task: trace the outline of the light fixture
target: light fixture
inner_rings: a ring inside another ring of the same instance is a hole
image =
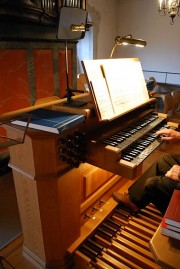
[[[72,24],[70,27],[71,31],[75,31],[84,32],[86,31],[85,25],[83,23],[79,25]]]
[[[79,8],[79,3],[81,7],[81,5],[82,1],[78,1],[78,5],[74,4],[76,1],[64,1],[65,5],[60,8],[59,15],[59,22],[57,34],[57,40],[61,41],[60,40],[65,42],[65,52],[66,74],[66,86],[67,86],[65,98],[66,96],[67,100],[68,101],[63,104],[66,105],[71,106],[75,106],[79,107],[84,105],[85,103],[81,101],[76,101],[72,99],[72,95],[73,96],[75,92],[83,93],[84,91],[76,89],[71,89],[69,85],[69,78],[68,57],[68,42],[75,42],[85,37],[85,32],[90,30],[89,29],[92,25],[92,23],[87,21],[88,16],[88,12],[85,9]],[[83,2],[86,4],[86,1]]]
[[[70,26],[70,30],[73,32],[82,32],[89,31],[90,27],[94,26],[93,25],[93,23],[91,22],[86,21],[88,22],[84,25],[83,23],[80,25],[71,24]]]
[[[59,13],[59,22],[57,34],[57,40],[76,41],[84,38],[85,34],[87,20],[88,12],[85,10],[79,8],[69,7],[61,7]]]
[[[140,39],[136,39],[132,38],[132,35],[130,34],[128,35],[123,37],[119,36],[116,36],[115,40],[115,44],[111,52],[110,58],[112,58],[115,48],[119,45],[134,45],[138,47],[145,47],[147,44],[148,43],[144,40]]]
[[[180,4],[180,0],[159,0],[159,10],[158,10],[160,15],[170,15],[168,16],[172,19],[171,20],[170,24],[173,25],[174,23],[174,19],[176,16],[176,15],[180,16],[179,14]]]

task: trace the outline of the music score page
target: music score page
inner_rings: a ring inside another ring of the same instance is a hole
[[[99,79],[93,80],[91,83],[93,88],[95,92],[95,99],[98,112],[101,118],[103,117],[105,119],[110,119],[114,117],[115,111],[113,107],[111,100],[110,102],[110,97],[106,82],[105,78],[101,78]],[[99,90],[96,90],[97,89]]]
[[[138,59],[124,59],[113,59],[110,64],[106,60],[103,64],[103,68],[105,76],[108,86],[110,94],[111,100],[115,113],[116,114],[121,114],[134,108],[138,106],[147,101],[148,101],[149,97],[141,66],[141,65]]]
[[[120,59],[91,60],[83,61],[83,66],[89,82],[90,90],[92,94],[98,116],[100,120],[109,120],[115,117],[120,116],[141,105],[149,100],[149,97],[141,65],[139,59],[135,58],[124,58]]]

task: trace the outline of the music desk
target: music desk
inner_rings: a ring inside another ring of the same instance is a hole
[[[175,240],[177,239],[170,238],[161,234],[161,230],[160,225],[157,230],[151,240],[149,244],[150,249],[155,259],[157,264],[161,266],[162,268],[167,269],[179,269],[180,267],[180,240]]]

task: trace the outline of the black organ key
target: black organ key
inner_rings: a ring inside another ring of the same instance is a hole
[[[131,156],[134,157],[138,156],[139,152],[135,152],[134,150],[130,148],[131,149],[125,150],[125,154],[126,153]]]
[[[138,150],[136,147],[132,146],[132,148],[133,152],[137,152],[135,153],[140,154],[141,152],[141,150]]]
[[[144,146],[137,144],[133,145],[136,147],[134,148],[141,150],[142,151],[146,148]]]
[[[103,250],[104,246],[103,246],[97,242],[96,241],[95,239],[93,240],[89,238],[88,240],[87,238],[87,242],[95,246],[96,246],[97,249],[102,250]]]
[[[118,138],[124,140],[126,139],[124,135],[116,133],[117,134],[115,134],[110,137]]]
[[[125,133],[122,131],[124,130],[121,131],[116,133],[117,136],[118,134],[118,136],[126,138]]]
[[[110,232],[115,233],[113,234],[117,233],[118,230],[115,228],[114,228],[111,226],[105,223],[104,224],[103,222],[102,227],[108,230],[110,230]]]
[[[144,127],[148,124],[145,123],[140,124],[141,127]]]
[[[96,256],[94,255],[89,251],[85,248],[81,247],[79,249],[80,253],[81,252],[92,260],[95,261],[96,260]]]
[[[104,236],[107,240],[108,237],[108,239],[112,239],[114,235],[115,234],[106,231],[102,228],[100,228],[102,227],[98,228],[98,231],[103,238]]]
[[[121,134],[117,133],[116,135],[121,138],[123,139],[124,142],[127,138],[124,134]]]
[[[138,131],[142,129],[142,127],[140,126],[138,126],[136,127]]]
[[[108,141],[109,140],[116,143],[119,142],[117,143],[122,142],[122,139],[118,138],[114,136],[113,136],[109,137]]]
[[[148,136],[150,137],[145,137],[145,139],[151,142],[152,142],[156,139],[153,137],[152,137]]]
[[[114,135],[109,138],[117,142],[121,142],[125,140],[125,139],[117,135]]]
[[[128,131],[130,134],[133,134],[137,132],[137,129],[132,129]]]
[[[138,139],[138,143],[142,145],[146,146],[150,144],[150,142],[145,140],[140,139],[139,141]]]
[[[103,143],[109,145],[114,146],[118,146],[118,143],[116,142],[114,142],[108,139],[107,139],[103,141]]]
[[[122,130],[122,131],[117,133],[118,135],[122,135],[123,137],[127,138],[131,137],[131,134],[128,133]]]
[[[114,220],[110,218],[107,219],[107,223],[109,223],[112,227],[116,227],[119,232],[120,228],[124,225],[123,224]]]
[[[116,209],[115,212],[119,214],[128,219],[130,216],[130,214],[124,212],[118,209]]]
[[[96,257],[100,254],[99,253],[91,248],[85,244],[84,243],[81,247],[81,248],[86,250],[86,251],[90,253],[95,257]]]
[[[87,239],[86,243],[92,246],[96,249],[98,250],[96,251],[101,251],[104,249],[104,245],[103,247],[100,243],[96,242],[95,238],[94,240],[92,239]]]

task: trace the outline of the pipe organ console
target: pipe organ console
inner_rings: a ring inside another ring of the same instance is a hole
[[[136,215],[127,208],[117,204],[111,196],[114,191],[125,192],[137,177],[150,166],[152,162],[169,149],[169,143],[162,143],[156,135],[158,129],[171,127],[176,128],[174,124],[167,123],[165,115],[157,114],[154,110],[154,99],[150,99],[141,105],[124,114],[109,121],[99,121],[90,94],[82,94],[72,98],[87,102],[86,106],[81,108],[74,108],[63,106],[65,99],[61,99],[60,104],[51,105],[51,109],[85,114],[86,119],[84,123],[65,131],[59,135],[36,130],[28,129],[24,143],[10,148],[10,164],[12,168],[24,237],[23,252],[24,256],[38,268],[45,269],[51,268],[58,269],[63,268],[80,269],[97,268],[101,269],[134,268],[151,269],[158,268],[147,245],[161,221],[162,216],[151,204]],[[8,137],[15,138],[23,136],[24,132],[23,127],[12,125],[6,125]]]
[[[74,269],[97,268],[154,268],[158,268],[149,250],[148,243],[156,230],[161,220],[159,212],[151,205],[136,215],[128,209],[116,204],[112,197],[112,193],[117,190],[125,191],[144,169],[143,164],[147,162],[149,166],[152,161],[150,157],[153,151],[157,158],[167,150],[155,134],[156,130],[163,128],[169,128],[165,118],[153,111],[152,100],[150,103],[134,110],[128,114],[111,122],[99,123],[93,109],[81,109],[77,108],[77,113],[81,110],[87,115],[85,123],[79,125],[58,135],[31,129],[28,130],[24,144],[19,144],[10,148],[11,159],[10,166],[12,167],[24,238],[23,251],[24,256],[39,268],[70,268]],[[6,125],[8,136],[15,138],[24,134],[23,127],[12,125]],[[56,110],[69,109],[60,105],[51,106]],[[86,94],[85,98],[92,102],[90,96]],[[83,94],[78,97],[83,98]]]

